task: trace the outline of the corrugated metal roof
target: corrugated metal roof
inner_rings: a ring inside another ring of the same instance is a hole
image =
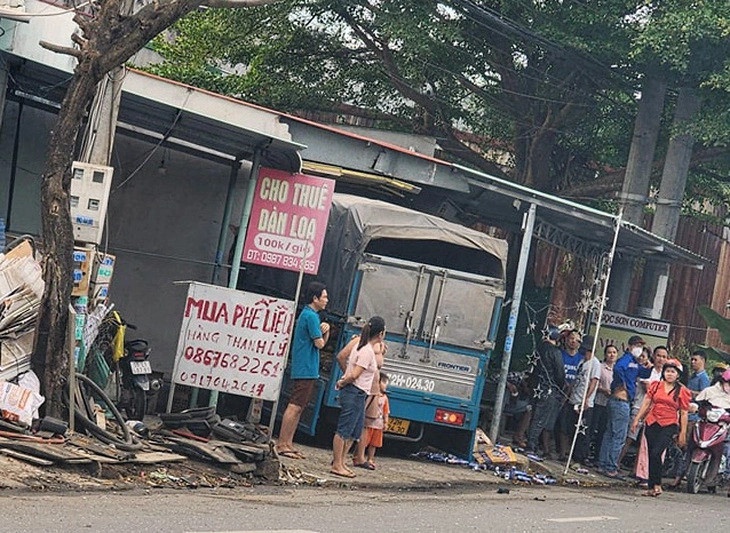
[[[259,147],[263,152],[262,165],[291,172],[301,171],[300,152],[307,147],[291,140],[286,124],[280,122],[281,114],[226,97],[134,70],[128,70],[125,76],[119,114],[119,127],[154,142],[164,139],[166,145],[221,160],[250,159],[254,148]],[[16,96],[50,107],[59,108],[70,73],[4,52],[2,57],[12,68],[13,77],[16,82]]]

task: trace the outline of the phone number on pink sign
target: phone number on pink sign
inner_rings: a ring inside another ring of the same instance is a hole
[[[301,257],[253,249],[249,249],[246,254],[245,259],[247,261],[259,264],[264,264],[292,269],[297,269],[301,268]],[[314,268],[314,262],[310,260],[304,260],[304,267],[305,271],[312,271]]]

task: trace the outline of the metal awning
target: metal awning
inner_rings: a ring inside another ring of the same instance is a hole
[[[391,196],[390,201],[433,213],[467,224],[477,217],[486,223],[512,231],[520,231],[524,214],[532,203],[537,206],[534,237],[588,257],[595,257],[604,253],[611,247],[617,217],[609,213],[526,187],[461,165],[455,164],[383,141],[290,115],[284,115],[282,119],[287,123],[294,140],[307,145],[301,156],[312,165],[318,163],[334,165],[352,171],[391,178],[417,185],[423,190],[417,196],[409,195],[404,199]],[[623,256],[650,257],[669,262],[679,262],[701,268],[708,260],[669,241],[627,222],[622,222],[617,252]],[[358,189],[357,193],[366,196],[382,192],[377,182],[371,182],[370,190]]]
[[[488,218],[494,218],[494,213],[498,214],[498,220],[511,220],[519,225],[523,214],[531,203],[537,205],[535,236],[559,245],[566,239],[578,239],[594,253],[584,253],[589,256],[604,251],[610,246],[618,216],[538,191],[458,165],[453,166],[473,178],[467,180],[474,191],[468,204],[470,208]],[[616,250],[621,256],[650,258],[670,262],[680,262],[701,269],[709,260],[657,235],[626,221],[622,221]],[[554,238],[547,239],[548,234]]]
[[[279,113],[233,99],[135,70],[128,70],[125,75],[117,128],[128,134],[153,142],[162,142],[164,146],[223,163],[249,159],[255,148],[262,148],[262,165],[291,172],[301,171],[301,152],[306,146],[292,141],[286,124],[281,122]],[[12,96],[31,104],[55,110],[59,108],[71,73],[2,51],[3,60],[7,63],[15,83],[15,89]]]

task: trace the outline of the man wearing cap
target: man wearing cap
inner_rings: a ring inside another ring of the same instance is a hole
[[[562,391],[565,385],[565,373],[561,353],[557,346],[557,341],[561,333],[556,327],[550,326],[537,351],[537,357],[530,381],[535,385],[533,401],[532,417],[528,431],[527,440],[527,451],[534,454],[537,450],[537,442],[541,434],[545,456],[549,455],[549,448],[550,434],[555,424],[563,400]]]
[[[637,378],[645,379],[651,377],[651,365],[640,366],[637,361],[642,354],[645,342],[639,335],[634,335],[629,338],[626,350],[614,367],[613,381],[611,385],[611,395],[607,404],[608,416],[608,422],[601,446],[599,458],[599,471],[611,478],[621,478],[619,471],[618,459],[626,438],[630,422],[631,403],[635,395]]]
[[[601,364],[593,355],[593,337],[585,336],[580,345],[579,352],[582,356],[582,360],[577,369],[577,374],[572,387],[571,395],[568,402],[570,415],[569,424],[572,429],[571,434],[561,433],[562,446],[563,450],[569,450],[569,440],[573,432],[577,429],[578,419],[581,408],[584,409],[572,459],[583,464],[589,453],[589,439],[586,428],[590,427],[592,420],[592,411],[599,381],[601,376]]]

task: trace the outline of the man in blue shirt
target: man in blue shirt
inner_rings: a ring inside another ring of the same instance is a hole
[[[309,302],[303,309],[296,323],[292,344],[290,376],[291,380],[289,402],[283,415],[276,449],[280,455],[293,458],[304,458],[303,454],[293,448],[293,440],[302,412],[309,402],[319,377],[320,355],[320,349],[325,346],[329,337],[330,325],[325,322],[320,322],[319,312],[324,310],[328,302],[328,294],[324,284],[317,282],[312,282],[308,285],[305,295],[305,301]]]
[[[688,387],[692,393],[692,398],[695,398],[701,391],[710,386],[710,380],[705,368],[706,362],[706,355],[704,351],[700,350],[696,350],[691,354],[690,364],[692,371],[692,373],[688,381]],[[693,415],[697,421],[697,414],[695,413],[689,416],[691,421]]]
[[[582,362],[584,357],[579,350],[581,343],[581,333],[576,329],[572,329],[562,335],[564,335],[562,343],[561,353],[564,366],[566,387],[565,388],[565,397],[569,399],[572,394],[573,388],[578,373],[578,369]],[[556,430],[559,436],[558,442],[560,459],[563,460],[567,459],[570,446],[570,441],[575,430],[574,413],[573,406],[566,400],[561,407]]]
[[[630,407],[635,395],[637,378],[645,379],[651,376],[651,365],[649,364],[645,367],[640,366],[637,362],[642,353],[645,342],[640,336],[634,335],[629,338],[626,351],[614,366],[613,379],[611,386],[611,395],[607,403],[608,421],[601,446],[599,458],[599,470],[605,475],[612,478],[620,478],[618,460],[628,432],[630,417]]]

